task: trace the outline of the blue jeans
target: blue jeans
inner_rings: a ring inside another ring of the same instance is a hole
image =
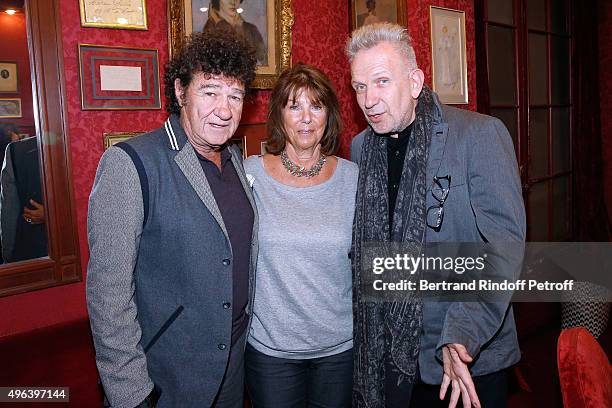
[[[310,359],[285,359],[268,356],[254,349],[251,345],[247,344],[245,360],[245,365],[247,388],[253,408],[336,408],[351,407],[353,364],[353,354],[352,349],[332,356]]]

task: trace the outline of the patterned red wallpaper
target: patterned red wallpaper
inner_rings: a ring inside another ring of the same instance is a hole
[[[612,80],[607,69],[612,63],[612,30],[609,29],[612,24],[612,4],[608,1],[599,1],[599,28],[598,32],[599,38],[599,70],[600,108],[603,157],[604,163],[604,175],[603,180],[609,181],[604,184],[604,191],[610,222],[612,222],[612,181],[612,140],[612,105]]]
[[[80,247],[84,274],[88,259],[86,229],[87,203],[99,159],[103,151],[103,132],[149,130],[160,126],[167,115],[164,110],[150,111],[81,111],[80,104],[77,45],[82,43],[159,49],[160,68],[167,62],[168,54],[166,0],[147,0],[148,31],[81,28],[77,0],[61,0],[62,32],[68,113],[69,138]],[[301,61],[320,67],[332,80],[339,96],[344,127],[340,155],[347,157],[350,141],[365,125],[350,86],[350,71],[343,52],[344,44],[349,32],[349,20],[348,1],[332,0],[318,0],[314,8],[312,0],[293,0],[295,19],[293,34],[293,62]],[[86,316],[84,282],[0,299],[0,311],[5,310],[0,316],[9,332],[19,332]],[[409,28],[414,41],[417,57],[428,81],[431,76],[429,34],[429,2],[422,0],[407,0]],[[474,21],[473,2],[469,0],[440,0],[433,3],[446,7],[465,10],[468,51],[469,91],[469,109],[475,109],[476,92],[475,87]],[[257,91],[246,101],[242,123],[256,123],[265,121],[269,91]]]
[[[70,140],[70,148],[72,160],[73,186],[76,204],[81,253],[84,267],[87,261],[86,219],[87,201],[99,159],[103,151],[103,133],[113,131],[132,131],[149,130],[157,127],[165,120],[166,116],[164,109],[151,111],[82,111],[80,105],[80,92],[78,72],[78,43],[101,45],[124,46],[146,48],[154,48],[159,50],[160,68],[167,62],[168,54],[166,7],[166,1],[147,1],[148,31],[87,28],[82,28],[80,24],[79,1],[61,0],[62,32],[68,113],[68,124]]]
[[[456,106],[476,111],[476,80],[475,33],[474,6],[473,0],[431,0],[427,1],[419,0],[407,0],[408,25],[409,31],[412,37],[418,64],[425,74],[426,83],[431,86],[432,75],[431,60],[430,19],[429,5],[448,8],[463,11],[465,12],[466,28],[466,48],[468,72],[468,105],[458,105]]]

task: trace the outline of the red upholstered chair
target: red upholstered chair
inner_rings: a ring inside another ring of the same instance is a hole
[[[612,368],[604,351],[589,331],[582,327],[576,327],[569,329],[563,330],[559,337],[557,349],[558,364],[564,407],[569,408],[607,408],[612,407]]]

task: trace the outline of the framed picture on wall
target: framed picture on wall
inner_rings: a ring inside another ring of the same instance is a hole
[[[18,76],[17,63],[15,62],[0,61],[0,93],[18,93],[19,89],[18,84]]]
[[[147,132],[110,132],[108,133],[104,133],[104,150],[105,150],[112,146],[116,144],[124,141],[136,136],[146,133]]]
[[[161,109],[158,50],[152,49],[146,49],[104,46],[85,44],[78,44],[81,97],[81,106],[83,110],[126,110]]]
[[[252,86],[261,89],[268,89],[272,87],[281,72],[291,65],[291,28],[293,24],[293,15],[291,9],[291,0],[250,0],[242,2],[235,0],[168,0],[169,9],[168,18],[170,55],[174,55],[181,47],[186,36],[192,33],[219,26],[233,28],[244,35],[256,49],[258,64],[256,78]]]
[[[406,0],[350,0],[351,22],[351,31],[364,25],[380,22],[389,22],[398,24],[404,26],[407,24],[406,9]]]
[[[244,147],[242,148],[244,158],[254,155],[259,155],[266,152],[261,150],[265,145],[265,141],[267,138],[267,127],[266,123],[258,123],[256,124],[244,124],[239,126],[232,140],[234,144],[240,145],[241,142]]]
[[[0,98],[0,118],[22,118],[21,98]]]
[[[468,104],[468,88],[465,21],[465,13],[462,11],[430,6],[431,39],[433,90],[439,95],[441,102],[448,104]]]
[[[81,27],[90,27],[124,29],[147,30],[146,0],[108,0],[104,1],[96,0],[79,0],[80,5]]]
[[[244,159],[248,157],[246,142],[246,136],[241,136],[243,137],[234,137],[229,140],[229,144],[237,146],[240,150]]]

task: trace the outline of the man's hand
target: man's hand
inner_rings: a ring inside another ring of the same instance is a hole
[[[473,360],[463,345],[454,343],[445,345],[442,350],[443,356],[444,373],[439,396],[442,401],[445,397],[449,384],[452,384],[452,390],[450,399],[449,408],[455,408],[457,404],[460,395],[461,395],[464,408],[469,408],[473,406],[477,408],[481,407],[472,378],[467,365]]]
[[[45,222],[45,217],[44,206],[36,201],[32,199],[29,200],[30,205],[35,208],[32,209],[26,206],[23,212],[23,217],[25,221],[31,224],[41,224]]]

